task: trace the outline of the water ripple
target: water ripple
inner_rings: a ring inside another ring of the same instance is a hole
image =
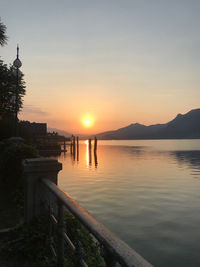
[[[59,176],[59,183],[62,188],[76,199],[85,207],[99,220],[156,266],[169,267],[200,267],[200,261],[199,253],[200,233],[200,140],[163,140],[143,141],[111,141],[99,141],[98,154],[97,153],[98,167],[95,164],[93,155],[90,167],[88,165],[85,145],[80,146],[79,162],[74,161],[69,154],[65,157],[59,159],[63,164],[63,170]]]

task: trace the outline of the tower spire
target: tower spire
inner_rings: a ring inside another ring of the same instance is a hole
[[[19,68],[23,65],[22,64],[19,58],[19,46],[17,43],[17,57],[13,63],[13,64],[15,68]]]
[[[19,57],[19,45],[17,43],[17,60]]]

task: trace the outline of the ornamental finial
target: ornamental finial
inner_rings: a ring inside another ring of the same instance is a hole
[[[19,68],[23,65],[22,64],[19,58],[19,46],[17,43],[17,57],[13,63],[13,64],[15,68]]]
[[[19,57],[19,45],[17,43],[17,60]]]

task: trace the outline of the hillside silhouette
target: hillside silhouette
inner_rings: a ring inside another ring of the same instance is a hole
[[[121,128],[117,130],[100,133],[96,135],[98,139],[113,139],[117,140],[122,139],[176,139],[196,139],[200,138],[200,109],[194,109],[183,115],[179,114],[171,121],[165,124],[158,124],[147,126],[137,123],[128,125],[128,126]]]

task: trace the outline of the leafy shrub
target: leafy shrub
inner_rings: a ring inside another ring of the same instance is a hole
[[[49,221],[47,216],[40,216],[40,218],[36,218],[29,224],[20,225],[10,232],[4,240],[0,240],[0,258],[4,261],[8,262],[12,264],[14,262],[18,264],[14,266],[44,267],[57,266],[56,259],[52,256],[49,245]],[[78,220],[69,213],[65,213],[65,217],[64,221],[67,228],[67,233],[75,246],[77,246],[78,241],[80,241],[84,249],[85,253],[85,259],[89,267],[105,267],[105,263],[100,255],[99,249],[99,245],[92,239],[88,231],[82,226]],[[70,249],[65,245],[65,254],[64,267],[71,267],[80,266],[76,261],[74,256]],[[55,237],[54,238],[55,249],[57,246],[57,241]],[[57,231],[55,231],[54,235],[57,236]]]
[[[51,258],[50,250],[48,246],[48,238],[47,240],[48,235],[47,218],[42,217],[33,220],[30,224],[19,225],[6,236],[4,240],[0,241],[0,257],[3,262],[10,263],[9,267],[10,266],[22,266],[39,267],[56,266],[55,260]],[[11,265],[15,263],[17,265]]]
[[[84,258],[89,267],[94,267],[98,266],[101,267],[105,267],[105,264],[103,259],[100,254],[101,248],[100,244],[92,237],[87,229],[81,224],[77,218],[76,218],[71,214],[65,211],[64,215],[64,219],[66,227],[66,232],[70,239],[76,247],[80,245],[83,251]],[[70,255],[71,251],[71,250],[67,249],[66,251],[66,255]],[[73,255],[72,257],[74,265],[72,266],[77,266],[76,260],[75,262]]]
[[[21,181],[22,173],[22,160],[26,158],[34,158],[39,157],[38,151],[32,146],[30,145],[24,144],[22,141],[13,139],[6,139],[8,140],[1,141],[0,144],[0,174],[1,180],[2,182],[7,184],[12,187],[13,186],[19,185]]]

